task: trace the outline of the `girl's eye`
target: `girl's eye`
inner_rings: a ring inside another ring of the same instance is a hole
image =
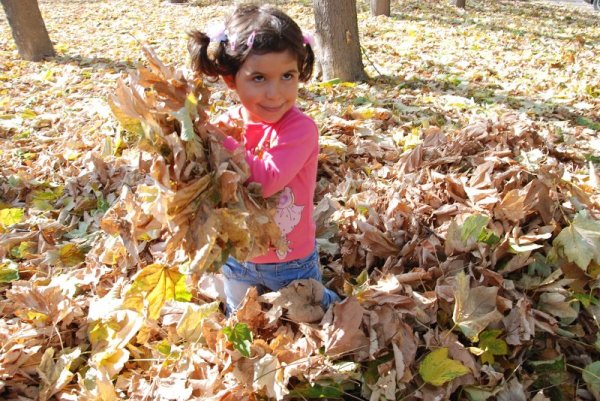
[[[254,76],[253,79],[254,82],[263,82],[265,80],[264,76]]]
[[[292,80],[294,78],[294,74],[290,73],[287,73],[283,75],[283,80]]]

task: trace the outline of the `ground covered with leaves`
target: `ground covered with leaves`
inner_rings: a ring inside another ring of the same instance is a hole
[[[302,323],[286,312],[291,298],[288,293],[249,294],[237,317],[226,320],[219,303],[222,291],[218,275],[188,275],[195,255],[178,251],[176,229],[192,212],[177,206],[179,189],[217,184],[192,180],[205,159],[188,163],[173,157],[171,166],[139,144],[135,128],[119,123],[108,101],[118,92],[117,80],[147,61],[140,42],[148,42],[164,62],[186,68],[185,31],[221,17],[232,7],[229,1],[174,5],[149,0],[73,1],[42,0],[40,5],[58,56],[41,64],[19,61],[4,15],[0,25],[0,399],[116,400],[121,399],[209,400],[342,398],[380,400],[591,400],[600,398],[600,283],[600,192],[596,170],[600,161],[600,75],[598,14],[533,1],[469,2],[464,12],[439,1],[393,1],[391,18],[369,16],[367,2],[359,1],[359,31],[369,83],[314,80],[301,89],[300,106],[317,121],[322,133],[316,205],[320,255],[328,285],[345,298],[314,323]],[[219,189],[236,187],[245,175],[234,160],[218,158]],[[279,4],[308,31],[314,27],[310,2],[294,1]],[[217,115],[235,102],[221,84],[210,84],[210,115]],[[232,232],[232,216],[222,211],[219,235]],[[190,148],[173,138],[165,140],[174,155]],[[297,288],[294,296],[311,299],[311,288]],[[238,238],[250,250],[250,241],[238,231]]]

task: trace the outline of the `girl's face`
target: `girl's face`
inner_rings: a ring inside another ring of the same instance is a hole
[[[248,117],[251,122],[259,122],[272,123],[276,122],[295,105],[299,86],[299,75],[297,58],[291,52],[268,53],[261,55],[250,54],[238,71],[235,76],[223,77],[229,88],[236,90],[242,104],[248,113]]]

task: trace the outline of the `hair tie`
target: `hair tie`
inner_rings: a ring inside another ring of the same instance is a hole
[[[315,45],[315,40],[313,35],[309,33],[303,33],[303,44],[305,45],[309,45],[312,47],[316,46]]]
[[[219,22],[217,23],[213,23],[208,26],[206,30],[206,34],[209,38],[211,42],[226,42],[228,39],[227,31],[224,22]]]
[[[249,36],[246,43],[248,48],[248,49],[252,49],[253,44],[256,36],[256,31],[252,31],[252,32]]]

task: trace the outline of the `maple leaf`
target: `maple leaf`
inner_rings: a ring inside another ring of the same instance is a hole
[[[255,362],[254,373],[253,389],[258,391],[259,390],[265,389],[267,396],[279,400],[284,399],[284,396],[289,393],[284,380],[284,373],[276,356],[267,354]]]
[[[469,215],[461,225],[455,220],[453,220],[448,228],[445,246],[446,253],[450,255],[456,252],[467,252],[472,250],[475,248],[478,241],[484,241],[489,235],[485,228],[490,220],[489,216],[479,215]]]
[[[448,348],[442,347],[429,353],[420,364],[419,369],[419,373],[424,381],[435,386],[441,386],[449,381],[466,374],[471,370],[458,361],[448,358]]]
[[[19,278],[19,273],[18,268],[15,263],[9,262],[4,263],[0,263],[0,283],[6,283],[20,279]]]
[[[198,306],[193,304],[188,304],[176,327],[177,333],[184,339],[190,342],[195,342],[199,340],[202,334],[202,321],[209,316],[219,311],[219,302],[214,302]]]
[[[472,341],[477,341],[479,333],[487,327],[491,323],[501,320],[503,315],[496,309],[496,300],[498,287],[485,287],[481,286],[470,289],[469,278],[465,273],[461,271],[455,277],[455,286],[454,291],[455,303],[452,317],[455,323],[468,338]]]
[[[39,365],[36,370],[40,376],[41,381],[39,397],[40,401],[46,401],[63,388],[70,382],[74,375],[70,370],[71,365],[81,354],[81,349],[77,347],[72,349],[68,348],[63,349],[57,356],[56,361],[54,361],[55,348],[47,348],[43,355]]]
[[[9,226],[19,223],[24,220],[24,209],[18,208],[4,208],[0,210],[0,233],[6,231]]]
[[[233,327],[224,327],[223,332],[227,337],[228,341],[232,342],[234,346],[241,354],[247,358],[251,357],[250,356],[250,348],[252,344],[253,340],[253,334],[245,323],[235,323]]]
[[[131,286],[125,296],[123,306],[127,308],[141,312],[144,308],[145,302],[147,302],[148,308],[147,314],[150,319],[157,319],[164,304],[169,300],[190,300],[191,294],[186,290],[185,276],[179,272],[177,267],[169,267],[159,264],[154,264],[147,266],[135,275]]]
[[[523,384],[519,382],[517,378],[513,378],[512,380],[508,381],[496,395],[499,401],[527,401],[527,396]]]
[[[553,244],[555,250],[558,255],[565,257],[568,261],[576,263],[582,270],[586,271],[591,261],[594,261],[600,265],[600,222],[589,218],[587,212],[583,210],[578,213],[572,223],[567,227],[562,229],[558,236],[554,239]]]
[[[590,391],[596,399],[600,398],[600,360],[587,365],[583,371],[582,376],[588,387]]]
[[[472,347],[469,349],[475,354],[480,356],[482,364],[483,363],[493,364],[495,361],[494,356],[506,355],[508,352],[508,347],[506,341],[496,338],[503,332],[500,330],[487,330],[480,333],[478,348]]]
[[[112,378],[116,376],[121,371],[128,360],[130,355],[129,351],[120,348],[108,349],[104,351],[94,353],[91,363],[97,370],[107,377]]]
[[[116,311],[107,313],[102,319],[91,322],[88,329],[88,335],[93,352],[100,352],[109,349],[113,349],[124,348],[129,342],[138,332],[141,328],[144,322],[142,317],[134,311],[121,309]]]
[[[368,354],[368,349],[369,340],[365,335],[361,327],[363,315],[365,311],[355,297],[349,297],[340,303],[334,304],[333,309],[334,316],[333,321],[330,325],[324,327],[322,335],[324,339],[325,351],[329,355],[343,354],[347,352],[356,352],[358,360]]]
[[[575,310],[573,306],[578,307],[576,302],[574,306],[569,300],[568,297],[559,293],[549,292],[545,292],[540,295],[539,304],[539,309],[558,317],[566,321],[570,322],[577,318],[579,314],[578,308]]]
[[[72,267],[77,265],[85,260],[85,254],[76,244],[72,243],[66,243],[55,250],[48,252],[47,257],[47,262],[50,264],[56,264],[67,267]]]
[[[290,319],[297,322],[314,322],[322,318],[324,314],[323,308],[319,305],[323,298],[324,290],[323,285],[314,279],[301,279],[295,280],[285,287],[276,292],[269,294],[264,294],[261,298],[273,304],[276,308],[281,307],[286,308]]]

